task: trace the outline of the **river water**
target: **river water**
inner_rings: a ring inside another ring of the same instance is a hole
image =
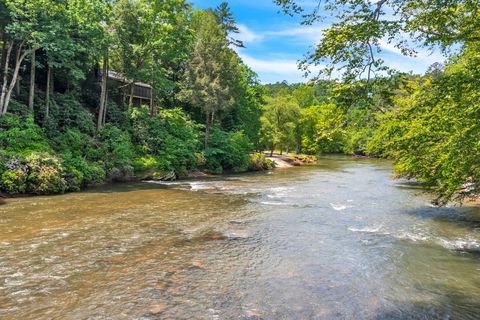
[[[145,183],[109,187],[60,196],[11,199],[0,205],[0,319],[480,319],[480,210],[476,208],[434,208],[429,203],[431,196],[404,182],[391,179],[391,163],[378,160],[357,160],[344,157],[322,159],[315,165],[271,172],[165,184]]]

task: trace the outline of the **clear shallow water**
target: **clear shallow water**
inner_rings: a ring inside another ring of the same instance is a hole
[[[373,160],[357,160],[339,157],[320,161],[318,165],[281,170],[270,173],[233,176],[228,178],[163,184],[147,183],[125,185],[54,197],[39,197],[7,200],[0,207],[0,319],[480,319],[480,210],[473,208],[434,208],[429,205],[430,198],[420,190],[390,179],[391,169],[389,162]]]

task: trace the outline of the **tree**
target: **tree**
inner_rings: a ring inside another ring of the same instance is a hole
[[[296,0],[275,0],[288,14],[302,14],[304,24],[312,24],[323,19],[323,14],[334,17],[333,24],[324,30],[320,41],[315,50],[307,55],[303,66],[326,63],[327,67],[322,70],[323,74],[332,75],[333,69],[343,70],[344,80],[351,81],[360,77],[364,77],[368,80],[380,72],[388,69],[378,55],[381,51],[381,43],[387,43],[396,47],[405,55],[413,56],[417,53],[408,38],[415,40],[428,47],[439,45],[444,49],[454,44],[464,45],[470,43],[478,43],[480,39],[480,20],[478,16],[480,12],[480,6],[477,0],[452,1],[448,0],[381,0],[374,2],[366,0],[317,0],[318,5],[315,10],[308,12]]]
[[[53,76],[52,72],[53,68],[66,69],[73,79],[83,79],[84,75],[81,56],[90,52],[99,42],[98,34],[98,24],[93,20],[101,16],[102,9],[106,4],[108,0],[84,0],[80,1],[70,0],[43,0],[39,1],[27,0],[7,0],[6,4],[10,19],[4,28],[4,42],[7,46],[7,52],[4,62],[2,92],[0,99],[0,115],[7,112],[12,92],[19,75],[20,68],[27,57],[31,56],[29,100],[29,108],[33,108],[33,96],[35,84],[36,52],[41,49],[48,58],[47,65],[46,112],[46,118],[48,118],[51,86]],[[13,52],[13,73],[9,73]]]
[[[248,67],[242,63],[238,62],[233,80],[233,89],[234,103],[231,108],[224,113],[221,120],[223,128],[229,131],[243,131],[250,141],[254,143],[257,148],[259,147],[260,137],[260,130],[261,126],[260,117],[263,111],[263,95],[264,91],[259,82],[257,74]]]
[[[345,113],[335,105],[331,103],[325,103],[323,104],[309,107],[305,112],[302,122],[304,129],[302,140],[302,146],[307,153],[312,153],[316,154],[321,153],[338,153],[343,151],[343,145],[345,141]]]
[[[300,108],[295,100],[288,96],[280,95],[275,97],[267,97],[263,115],[261,118],[262,128],[261,130],[263,139],[270,149],[272,155],[277,147],[282,155],[283,151],[295,147],[295,129],[300,118]]]
[[[163,86],[172,85],[166,76],[164,68],[176,57],[185,57],[184,51],[187,47],[185,42],[190,32],[185,22],[189,6],[184,0],[170,0],[166,1],[156,0],[120,0],[115,3],[113,20],[114,40],[115,45],[112,50],[111,57],[113,68],[124,76],[130,88],[130,98],[128,102],[130,108],[133,104],[133,90],[135,81],[142,81],[149,84],[156,90]],[[152,107],[151,113],[155,112]]]
[[[2,69],[3,73],[2,86],[0,96],[0,116],[7,113],[12,93],[18,78],[20,69],[26,57],[36,51],[44,42],[48,42],[50,31],[55,28],[55,23],[48,23],[45,18],[51,13],[55,12],[53,9],[53,2],[46,0],[42,0],[40,4],[36,1],[7,0],[3,9],[8,13],[8,17],[2,17],[2,40],[4,48],[2,56],[2,61],[4,64]],[[10,73],[11,60],[13,60],[13,72]]]
[[[480,77],[479,71],[480,61],[478,46],[468,46],[460,56],[447,65],[443,74],[428,75],[423,78],[411,79],[403,92],[395,98],[397,107],[382,115],[380,124],[373,137],[368,144],[368,151],[396,159],[396,170],[399,176],[415,179],[437,192],[436,204],[443,204],[455,197],[462,198],[466,196],[478,194],[480,177],[480,147],[478,140],[480,133],[479,95]]]
[[[301,108],[305,108],[313,105],[317,103],[316,95],[316,91],[314,87],[309,85],[302,85],[295,89],[292,94],[295,99],[296,99],[298,103]]]
[[[237,47],[243,48],[245,47],[243,41],[233,38],[230,34],[237,34],[240,32],[233,14],[227,2],[223,2],[213,11],[217,18],[217,23],[222,26],[222,28],[227,36],[229,37],[229,43]]]
[[[205,139],[204,144],[206,149],[208,147],[211,128],[217,112],[230,108],[234,102],[232,85],[233,81],[232,74],[235,66],[238,60],[235,54],[228,46],[228,42],[224,33],[220,25],[218,25],[215,15],[208,11],[196,11],[192,20],[192,27],[196,36],[193,46],[190,60],[187,67],[185,77],[185,87],[181,94],[183,98],[202,110],[205,117]]]

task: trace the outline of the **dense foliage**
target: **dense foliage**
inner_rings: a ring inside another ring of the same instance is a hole
[[[39,194],[62,193],[109,181],[129,181],[135,179],[174,179],[187,175],[189,171],[201,169],[215,173],[270,169],[273,165],[263,155],[252,153],[259,137],[262,96],[256,74],[248,68],[230,46],[243,44],[231,36],[239,31],[228,5],[224,2],[218,9],[194,11],[185,0],[124,0],[112,2],[105,0],[59,0],[26,1],[8,0],[0,5],[0,27],[2,88],[0,106],[0,192],[10,194]],[[150,101],[136,101],[136,83],[150,90]]]
[[[282,90],[277,90],[278,84],[267,86],[267,91],[275,98],[268,98],[264,117],[279,120],[274,126],[271,121],[263,120],[263,130],[270,133],[263,136],[266,142],[265,149],[275,144],[277,149],[292,150],[297,149],[296,139],[299,134],[301,143],[298,151],[309,154],[330,153],[340,153],[389,158],[394,159],[398,176],[417,180],[438,193],[437,202],[442,204],[454,198],[478,194],[480,142],[480,105],[479,101],[480,73],[480,56],[477,48],[467,47],[443,68],[436,67],[422,77],[405,74],[397,74],[373,79],[368,83],[364,80],[351,83],[323,82],[310,86],[317,94],[311,106],[300,108],[300,104],[295,95],[299,85],[288,86]],[[279,116],[270,115],[275,106],[274,101],[282,101]],[[295,131],[295,123],[300,123],[300,132]],[[291,113],[291,121],[286,120]]]

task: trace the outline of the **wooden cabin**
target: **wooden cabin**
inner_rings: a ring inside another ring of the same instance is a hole
[[[148,84],[140,82],[135,82],[133,90],[133,107],[138,107],[144,105],[148,105],[153,112],[155,101],[153,95],[153,87]],[[126,104],[130,101],[131,89],[130,85],[128,85],[132,82],[119,73],[114,71],[109,70],[108,75],[108,80],[118,83],[118,87],[121,88],[123,99]],[[101,69],[100,72],[101,75]]]

